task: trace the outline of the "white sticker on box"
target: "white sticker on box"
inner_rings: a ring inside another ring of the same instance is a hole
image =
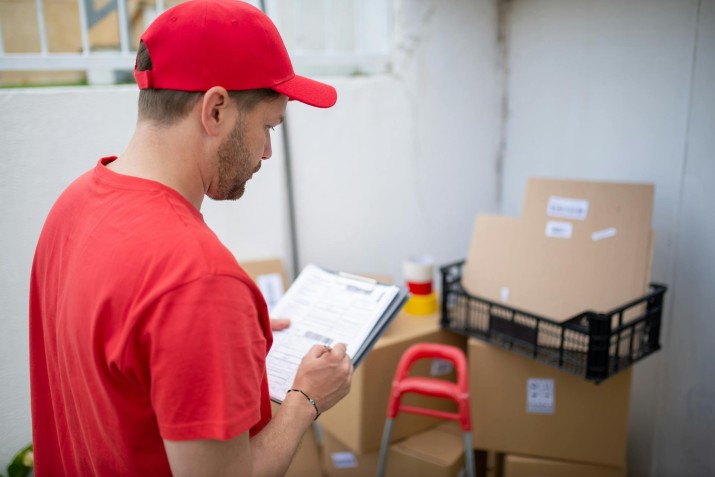
[[[613,227],[601,230],[592,233],[592,239],[593,241],[597,241],[615,236],[617,232],[615,227]]]
[[[356,456],[351,452],[335,452],[330,455],[335,468],[357,468],[358,464]]]
[[[284,292],[281,274],[277,273],[259,275],[256,280],[257,285],[259,288],[266,301],[269,311],[278,303]]]
[[[527,413],[549,414],[553,414],[555,409],[555,399],[554,380],[547,378],[529,378],[527,381]]]
[[[582,199],[565,198],[556,196],[550,196],[547,206],[547,216],[577,220],[585,220],[588,214],[589,204],[588,200]]]
[[[573,225],[571,222],[553,221],[548,221],[546,225],[545,232],[545,236],[553,238],[559,238],[570,239],[573,233]]]
[[[510,291],[509,287],[502,287],[500,290],[500,299],[502,303],[507,304],[509,300],[509,297]]]
[[[454,367],[452,362],[448,360],[440,359],[433,359],[432,361],[430,375],[433,376],[443,376],[448,374],[452,372]]]

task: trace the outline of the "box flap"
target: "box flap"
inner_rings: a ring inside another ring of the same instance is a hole
[[[464,446],[462,437],[437,429],[432,429],[427,431],[414,435],[397,444],[393,445],[393,450],[413,457],[417,459],[435,464],[444,467],[449,467],[453,465],[463,457],[464,453]]]

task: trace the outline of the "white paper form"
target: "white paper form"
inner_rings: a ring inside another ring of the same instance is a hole
[[[300,361],[314,344],[334,345],[341,342],[346,344],[348,356],[354,357],[399,291],[399,287],[381,284],[363,278],[329,272],[309,264],[301,273],[272,311],[271,316],[290,318],[291,324],[287,329],[274,332],[274,341],[266,361],[270,393],[274,400],[282,401],[293,383]]]

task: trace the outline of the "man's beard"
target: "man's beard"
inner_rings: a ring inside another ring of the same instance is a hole
[[[227,140],[220,147],[218,153],[218,183],[216,192],[208,197],[218,200],[237,200],[244,194],[246,182],[251,178],[251,175],[259,170],[261,165],[259,161],[258,167],[253,170],[251,168],[251,162],[250,153],[245,143],[244,136],[244,121],[240,117]]]

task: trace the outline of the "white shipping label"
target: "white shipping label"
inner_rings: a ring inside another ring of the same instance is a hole
[[[615,236],[617,232],[615,227],[613,227],[601,230],[592,233],[592,239],[593,241],[597,241]]]
[[[548,221],[546,225],[545,232],[545,236],[553,238],[558,238],[571,239],[573,232],[573,225],[571,222],[553,221]]]
[[[500,299],[502,303],[507,304],[509,301],[509,297],[510,291],[509,287],[502,287],[500,290]]]
[[[577,220],[585,220],[588,214],[589,204],[588,200],[582,199],[564,198],[556,196],[550,196],[547,206],[547,216]]]
[[[453,371],[453,364],[450,360],[437,359],[433,359],[432,361],[430,374],[433,376],[441,376],[449,374]]]
[[[354,468],[358,466],[357,457],[351,452],[335,452],[330,455],[335,468]]]
[[[554,380],[546,378],[529,378],[527,381],[527,413],[549,414],[553,414],[555,409],[555,399]]]
[[[269,312],[275,306],[283,295],[284,291],[281,274],[277,273],[267,274],[259,275],[256,280],[258,286],[267,304]]]

